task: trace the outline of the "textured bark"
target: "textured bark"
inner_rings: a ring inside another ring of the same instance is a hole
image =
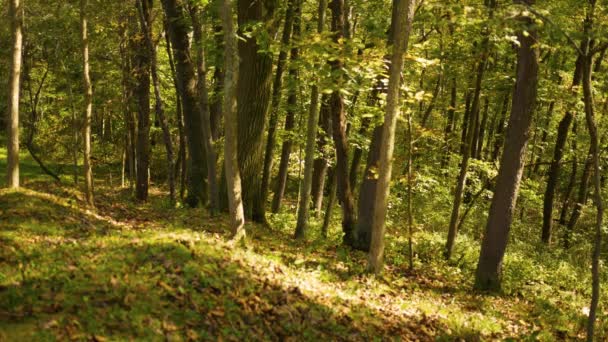
[[[520,19],[526,27],[527,32],[522,31],[518,33],[518,40],[521,44],[518,52],[517,73],[509,125],[507,130],[504,150],[501,160],[495,188],[476,272],[475,287],[481,290],[499,290],[501,285],[501,277],[502,263],[507,242],[514,209],[516,204],[520,181],[523,172],[526,146],[529,138],[529,132],[536,103],[538,79],[538,56],[537,41],[538,37],[536,27],[532,25],[533,19],[523,15]],[[529,5],[533,4],[533,0],[524,0]]]
[[[212,214],[219,212],[219,193],[216,164],[217,158],[212,133],[208,89],[207,91],[206,75],[207,75],[202,23],[200,18],[202,14],[198,6],[190,5],[190,11],[193,27],[193,34],[196,47],[197,65],[197,93],[199,101],[199,106],[202,123],[201,122],[202,136],[206,160],[205,161],[208,187],[209,209]]]
[[[291,134],[295,127],[295,117],[297,108],[298,79],[297,62],[299,58],[299,49],[296,44],[290,51],[290,60],[289,77],[291,85],[288,90],[287,107],[285,126],[285,131]],[[287,136],[283,142],[279,167],[279,171],[277,177],[277,181],[272,203],[272,212],[278,214],[287,183],[289,163],[293,142],[291,136]],[[301,0],[293,0],[294,11],[295,11],[293,23],[293,40],[298,42],[301,34]]]
[[[9,12],[12,40],[12,53],[10,69],[8,102],[9,119],[7,125],[8,146],[7,147],[7,186],[10,188],[17,188],[20,186],[19,167],[19,110],[20,88],[20,79],[22,59],[23,31],[23,12],[22,5],[20,0],[9,0]]]
[[[167,17],[169,32],[171,39],[178,83],[178,89],[182,103],[186,140],[188,148],[188,197],[186,201],[190,207],[196,207],[199,202],[205,203],[205,193],[204,186],[205,172],[203,167],[204,163],[204,147],[202,133],[202,120],[197,100],[196,77],[193,61],[190,51],[189,36],[190,32],[185,9],[185,3],[181,0],[162,0],[163,7]]]
[[[263,171],[264,150],[263,141],[264,132],[266,127],[266,120],[271,92],[272,74],[272,55],[266,52],[260,52],[261,47],[257,42],[255,37],[247,37],[243,39],[239,39],[238,46],[240,61],[237,90],[238,106],[238,164],[240,169],[242,180],[243,200],[246,216],[255,222],[266,223],[265,212],[265,205],[266,201],[261,190],[261,179],[260,175]],[[238,0],[237,6],[239,30],[251,23],[261,23],[272,33],[275,29],[273,25],[273,16],[277,6],[277,0],[258,1],[254,0]],[[244,37],[244,31],[239,36]]]
[[[547,184],[545,191],[543,205],[543,223],[541,240],[546,244],[550,244],[553,226],[553,211],[555,191],[557,186],[562,167],[561,163],[571,124],[574,119],[574,113],[569,108],[561,120],[558,127],[556,142],[552,159],[548,173]],[[579,56],[577,60],[571,90],[580,85],[582,75],[582,60]]]
[[[93,95],[89,69],[89,49],[87,15],[86,9],[88,0],[80,0],[80,17],[82,50],[83,76],[85,105],[83,127],[83,139],[84,147],[83,152],[85,188],[85,197],[87,206],[94,207],[93,184],[93,176],[91,160],[91,131]]]
[[[342,205],[343,216],[342,220],[343,240],[345,244],[352,245],[354,240],[353,235],[356,221],[354,207],[354,199],[350,185],[348,173],[348,144],[346,132],[346,121],[343,98],[339,91],[334,91],[329,98],[332,124],[332,133],[334,141],[336,153],[336,172],[338,197]],[[332,15],[332,23],[333,39],[335,43],[340,43],[344,37],[345,15],[344,0],[333,0],[330,4]],[[333,72],[338,75],[342,72],[343,64],[342,60],[338,59],[329,62]],[[343,81],[341,76],[335,81],[340,85]]]
[[[383,268],[385,224],[388,206],[388,199],[390,191],[390,183],[392,171],[392,161],[397,120],[399,114],[400,102],[401,73],[403,69],[403,60],[407,47],[413,20],[416,0],[398,0],[393,2],[393,16],[397,21],[392,25],[394,42],[389,71],[389,79],[387,93],[387,101],[380,147],[380,157],[378,165],[378,182],[376,191],[370,249],[368,261],[368,269],[376,274],[381,273]]]
[[[319,90],[316,83],[312,85],[309,113],[308,113],[305,155],[304,180],[300,189],[300,197],[297,216],[297,223],[295,233],[295,238],[299,239],[305,237],[307,232],[310,207],[310,202],[313,179],[314,167],[314,159],[317,131],[317,123],[319,119]],[[327,0],[319,0],[317,24],[317,33],[322,33],[325,21],[325,13],[327,5]]]
[[[269,187],[274,156],[274,151],[276,143],[276,132],[278,124],[279,111],[281,99],[283,79],[283,75],[288,54],[287,48],[290,43],[294,21],[295,9],[295,2],[299,0],[289,0],[287,6],[284,25],[282,33],[281,44],[281,50],[279,53],[272,90],[270,111],[271,111],[269,120],[267,138],[265,149],[264,161],[262,177],[261,190],[263,198],[266,199],[268,195]]]
[[[237,108],[237,81],[239,64],[237,54],[237,38],[232,17],[233,9],[232,0],[223,0],[221,13],[224,30],[225,56],[225,80],[223,110],[225,118],[225,131],[226,141],[224,150],[225,156],[225,170],[228,193],[229,210],[231,222],[231,230],[233,239],[237,241],[245,236],[245,231],[244,226],[245,218],[242,198],[241,193],[241,182],[238,164],[238,146],[237,141],[238,137]]]
[[[139,37],[133,37],[134,41],[134,63],[133,70],[136,102],[137,106],[137,125],[136,150],[137,170],[135,194],[136,199],[140,201],[147,201],[149,184],[149,166],[151,149],[150,142],[150,82],[151,56],[146,39]],[[142,6],[140,17],[140,24],[143,35],[145,37],[146,25],[151,22],[150,11],[150,4],[149,0],[141,0],[142,4],[137,0],[137,6]]]

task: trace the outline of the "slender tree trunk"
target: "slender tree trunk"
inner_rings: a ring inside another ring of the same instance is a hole
[[[224,29],[225,59],[225,71],[224,94],[223,111],[225,118],[225,131],[226,141],[224,150],[225,158],[224,157],[228,194],[229,210],[231,222],[231,230],[233,239],[237,241],[245,237],[245,233],[244,224],[245,220],[243,204],[241,193],[241,182],[238,164],[238,146],[237,141],[238,137],[237,118],[237,78],[239,74],[239,66],[237,52],[237,37],[233,22],[233,0],[223,0],[221,12],[222,21]]]
[[[332,132],[334,140],[336,152],[336,167],[338,191],[338,196],[342,205],[343,216],[342,221],[342,228],[344,235],[343,240],[345,244],[352,245],[354,241],[353,235],[356,221],[354,207],[354,199],[350,185],[348,173],[348,144],[346,132],[346,121],[343,98],[339,91],[334,91],[330,97],[330,106],[332,125]],[[332,0],[330,6],[332,13],[332,23],[333,39],[335,43],[340,43],[344,37],[345,17],[344,0]],[[338,74],[342,72],[343,64],[342,59],[337,59],[330,62],[330,65],[334,73]],[[342,83],[341,75],[337,81],[338,84]]]
[[[437,78],[436,84],[432,94],[432,98],[429,104],[425,110],[421,123],[422,128],[426,128],[427,126],[428,120],[430,117],[433,111],[438,98],[440,92],[443,79],[443,75],[444,74],[440,73]]]
[[[577,123],[575,122],[572,129],[572,135],[571,150],[574,152],[572,158],[572,167],[568,183],[566,188],[564,192],[562,207],[560,213],[559,224],[565,227],[567,223],[567,217],[568,211],[571,201],[572,194],[575,186],[578,167],[578,160],[577,137]],[[564,245],[566,245],[565,243],[568,239],[568,230],[564,237]]]
[[[561,163],[571,124],[574,119],[574,114],[571,109],[568,109],[559,124],[557,134],[556,142],[553,156],[548,173],[546,190],[545,191],[543,205],[543,223],[541,240],[546,244],[550,244],[552,235],[553,225],[553,211],[555,191],[557,187],[559,178],[561,171]],[[571,89],[576,89],[580,84],[582,76],[582,60],[579,56],[577,60]]]
[[[507,243],[513,213],[516,204],[519,187],[524,165],[526,147],[529,136],[529,132],[536,103],[538,76],[538,51],[537,47],[538,37],[532,18],[522,15],[521,20],[526,27],[526,31],[518,32],[518,40],[521,44],[518,53],[518,66],[511,113],[506,138],[504,152],[502,156],[491,206],[476,273],[475,287],[482,290],[500,290],[502,262]],[[535,0],[524,0],[525,4],[532,5]]]
[[[385,224],[390,190],[390,183],[392,168],[392,160],[397,120],[399,114],[400,100],[401,73],[403,69],[403,60],[407,47],[414,15],[416,0],[398,0],[393,2],[394,12],[398,15],[392,15],[397,21],[392,25],[393,47],[389,72],[389,78],[386,109],[384,120],[382,135],[378,173],[378,184],[375,197],[374,215],[368,264],[368,269],[376,274],[381,273],[383,268]]]
[[[279,53],[272,90],[271,104],[271,108],[264,159],[261,189],[264,199],[267,200],[270,183],[272,167],[274,156],[274,151],[276,143],[276,132],[278,124],[279,111],[282,91],[283,75],[288,54],[287,48],[290,44],[295,14],[295,2],[299,0],[288,0],[281,42],[281,50]]]
[[[240,62],[237,88],[238,106],[238,165],[240,169],[242,180],[243,200],[246,216],[256,222],[266,223],[265,210],[266,201],[261,190],[261,175],[263,171],[263,138],[266,125],[266,119],[271,95],[272,73],[272,54],[262,51],[255,36],[249,36],[238,41]],[[261,1],[255,0],[238,0],[237,8],[239,29],[241,38],[246,35],[243,29],[252,23],[260,23],[266,26],[271,36],[276,29],[272,23],[278,0]]]
[[[169,197],[172,204],[175,204],[175,186],[174,159],[174,151],[169,127],[165,115],[164,108],[160,92],[160,82],[158,72],[157,54],[152,37],[152,31],[151,26],[152,24],[151,11],[153,4],[152,0],[137,0],[140,17],[140,22],[142,26],[150,59],[150,70],[153,83],[155,99],[155,112],[163,133],[163,139],[167,156],[167,170],[169,185]]]
[[[85,197],[88,207],[94,207],[93,186],[93,176],[91,160],[91,130],[93,93],[89,70],[89,46],[87,21],[88,21],[86,9],[88,0],[80,0],[80,14],[81,32],[82,50],[83,72],[83,77],[85,93],[85,106],[83,131],[84,153],[83,152],[85,187]]]
[[[500,152],[504,142],[504,136],[506,116],[509,108],[510,92],[504,98],[502,107],[501,111],[501,115],[497,125],[495,138],[492,155],[491,157],[491,161],[497,161],[499,158]]]
[[[484,107],[482,119],[479,130],[479,136],[477,148],[476,153],[477,159],[482,159],[483,144],[484,142],[485,134],[487,123],[489,112],[489,101],[487,97],[486,97],[484,101]]]
[[[214,28],[215,32],[215,38],[216,48],[221,51],[216,51],[216,54],[213,79],[214,79],[214,83],[213,90],[214,96],[210,98],[210,117],[213,141],[217,141],[221,135],[222,107],[222,98],[224,76],[223,61],[224,57],[222,51],[224,50],[222,30],[222,26],[217,24]]]
[[[537,175],[539,174],[540,166],[542,162],[543,152],[544,147],[547,141],[548,135],[549,130],[555,107],[555,101],[551,101],[549,105],[547,116],[544,127],[541,129],[543,130],[540,143],[541,149],[531,171],[532,173]]]
[[[329,185],[328,183],[329,192],[326,207],[323,224],[321,230],[322,236],[327,238],[329,227],[333,213],[333,209],[335,205],[337,194],[337,175],[335,171],[335,167],[329,170],[328,169],[328,173]]]
[[[142,201],[147,201],[148,196],[149,180],[148,173],[151,149],[150,142],[150,79],[151,59],[150,50],[146,43],[146,39],[138,39],[133,36],[134,44],[134,66],[133,70],[135,85],[135,92],[137,100],[137,136],[136,140],[137,146],[137,176],[135,194],[137,200]],[[145,38],[146,25],[151,22],[149,0],[141,0],[144,4],[139,4],[140,0],[138,0],[136,7],[142,6],[140,17],[141,32]]]
[[[329,111],[329,96],[324,93],[321,97],[319,120],[319,126],[322,130],[324,134],[317,140],[317,149],[321,154],[320,158],[315,159],[314,164],[312,188],[313,208],[318,220],[321,216],[325,184],[328,168],[328,156],[325,155],[325,148],[328,144],[329,137],[332,135],[331,120],[331,114]]]
[[[190,49],[189,34],[189,27],[186,15],[184,2],[180,0],[161,0],[167,17],[167,24],[171,40],[176,67],[176,74],[178,82],[178,89],[181,99],[185,125],[184,124],[188,153],[188,197],[185,201],[192,207],[196,207],[199,202],[205,203],[205,197],[204,181],[205,177],[204,164],[204,146],[202,134],[202,119],[197,99],[196,76]]]
[[[190,12],[193,25],[193,29],[194,41],[196,45],[197,65],[197,72],[198,76],[197,85],[198,96],[200,105],[199,105],[202,123],[202,136],[206,160],[209,206],[210,210],[212,214],[219,212],[219,193],[216,164],[217,158],[212,133],[209,100],[206,77],[206,60],[204,47],[203,30],[201,19],[202,14],[199,7],[190,5]]]
[[[456,77],[452,77],[451,81],[450,92],[450,101],[449,106],[447,110],[447,121],[444,132],[444,136],[445,154],[442,160],[441,169],[445,169],[449,162],[450,158],[450,150],[452,133],[455,129],[455,117],[457,101],[457,81]]]
[[[9,120],[7,127],[8,131],[7,164],[7,186],[10,188],[19,188],[20,184],[19,169],[19,113],[21,66],[22,62],[23,28],[23,10],[21,0],[9,0],[9,14],[11,27],[12,43],[12,55],[10,69],[8,102]]]

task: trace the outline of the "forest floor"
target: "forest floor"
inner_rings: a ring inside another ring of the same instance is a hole
[[[271,228],[249,224],[246,246],[232,247],[228,242],[227,220],[223,217],[211,217],[201,209],[171,209],[166,203],[166,194],[154,188],[148,204],[134,204],[129,190],[112,188],[99,181],[96,188],[96,210],[83,210],[81,193],[72,187],[55,184],[36,172],[31,160],[24,157],[25,187],[18,191],[0,190],[0,341],[77,340],[108,341],[123,340],[170,341],[205,340],[231,341],[250,340],[358,340],[391,339],[428,341],[479,340],[567,340],[583,338],[585,316],[581,310],[586,297],[572,289],[535,283],[534,289],[496,296],[478,294],[471,290],[471,274],[456,265],[447,265],[438,254],[409,272],[406,262],[396,262],[392,258],[383,277],[364,274],[366,255],[341,247],[337,223],[327,240],[312,234],[306,243],[291,239],[293,226],[287,214],[271,218]],[[431,244],[434,235],[420,235],[418,245]],[[3,157],[0,152],[0,174],[4,174]],[[388,243],[391,253],[400,248]]]

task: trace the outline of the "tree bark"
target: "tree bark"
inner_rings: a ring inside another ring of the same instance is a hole
[[[11,28],[12,46],[12,54],[10,68],[8,102],[9,120],[7,127],[8,144],[7,149],[7,186],[10,188],[19,188],[20,184],[19,169],[19,115],[20,87],[22,56],[23,34],[23,8],[20,0],[9,0],[9,15]]]
[[[237,241],[245,237],[245,233],[244,225],[245,219],[242,197],[241,194],[241,182],[238,164],[238,145],[237,141],[238,137],[237,108],[237,93],[236,89],[239,72],[239,66],[237,52],[237,37],[233,22],[233,9],[234,5],[232,0],[223,0],[221,14],[224,29],[225,59],[225,70],[224,93],[223,111],[225,118],[225,131],[226,141],[224,150],[225,156],[224,161],[228,193],[229,211],[231,223],[231,229],[233,240]]]
[[[501,275],[502,263],[507,243],[513,213],[516,204],[519,187],[524,165],[526,144],[529,138],[529,132],[536,103],[538,79],[538,54],[537,43],[538,37],[536,28],[533,24],[533,19],[522,14],[521,20],[527,29],[518,33],[519,48],[517,74],[509,123],[506,135],[505,147],[501,160],[494,193],[476,272],[475,287],[481,290],[499,290],[501,285]],[[532,5],[535,0],[524,0],[525,4]]]
[[[190,207],[196,207],[199,202],[205,203],[204,178],[205,180],[204,163],[204,147],[202,134],[202,118],[197,100],[196,77],[193,61],[190,51],[189,34],[189,27],[186,15],[184,2],[180,0],[162,0],[163,7],[167,17],[167,23],[172,44],[178,83],[178,89],[182,102],[186,140],[188,148],[188,195],[186,201]]]
[[[400,100],[401,73],[403,69],[403,60],[407,47],[413,20],[416,0],[397,0],[393,2],[396,23],[392,24],[393,48],[390,65],[386,109],[383,126],[378,173],[378,183],[376,191],[370,249],[368,261],[368,270],[377,274],[383,270],[385,222],[387,212],[392,166],[392,160],[397,120],[399,114]]]
[[[328,169],[328,158],[325,154],[325,148],[328,144],[329,137],[332,135],[331,120],[329,109],[329,96],[324,93],[321,97],[319,120],[319,126],[323,133],[317,140],[317,150],[320,152],[321,156],[314,160],[314,164],[312,188],[313,208],[317,219],[321,217],[324,192]]]
[[[238,159],[242,180],[243,200],[246,216],[255,222],[266,223],[265,212],[265,205],[266,201],[261,190],[261,179],[260,175],[263,171],[263,138],[266,125],[266,120],[271,92],[272,74],[272,55],[262,51],[255,37],[247,37],[238,41],[240,62],[237,88],[238,106]],[[271,33],[275,31],[273,17],[278,4],[276,0],[261,1],[253,0],[238,0],[237,8],[239,29],[241,38],[246,35],[242,28],[252,23],[262,23]]]
[[[80,16],[82,51],[83,73],[83,79],[85,95],[85,109],[84,114],[83,137],[84,148],[83,157],[84,163],[85,195],[86,202],[89,207],[94,207],[93,184],[93,176],[91,160],[91,132],[93,92],[90,78],[88,28],[87,24],[88,20],[86,9],[88,0],[80,0]]]

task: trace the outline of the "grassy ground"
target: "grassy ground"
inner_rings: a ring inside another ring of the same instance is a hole
[[[583,311],[587,301],[585,269],[579,271],[561,256],[538,251],[529,245],[516,246],[506,261],[509,271],[505,277],[509,293],[499,296],[485,296],[471,291],[471,277],[477,246],[464,237],[459,244],[469,246],[455,263],[448,264],[440,258],[443,235],[419,232],[416,239],[417,253],[416,269],[412,272],[407,270],[403,240],[395,231],[388,243],[388,270],[382,278],[364,275],[365,255],[340,246],[337,223],[328,239],[321,239],[314,232],[306,243],[292,241],[293,214],[285,213],[271,218],[271,229],[248,224],[247,246],[231,247],[229,243],[225,217],[210,217],[203,210],[169,209],[162,192],[154,188],[148,205],[133,204],[128,190],[105,187],[101,181],[97,184],[96,211],[83,210],[81,193],[69,187],[55,184],[39,173],[25,155],[22,170],[28,170],[24,189],[18,191],[0,190],[0,341],[61,340],[113,341],[118,340],[174,341],[201,340],[354,340],[394,339],[427,341],[436,340],[570,340],[582,338],[585,319]],[[606,332],[605,322],[600,320],[600,335]],[[0,158],[0,174],[4,174],[4,158]]]

